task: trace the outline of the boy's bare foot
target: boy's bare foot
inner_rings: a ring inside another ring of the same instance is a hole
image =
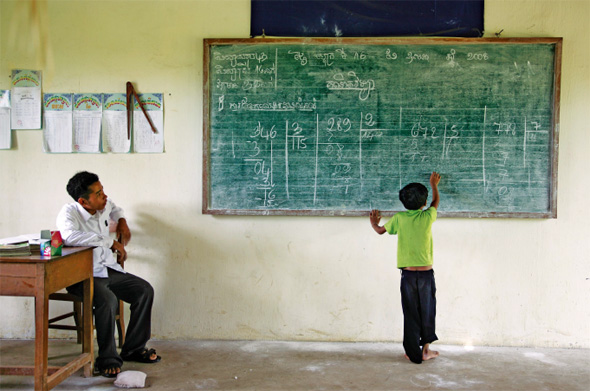
[[[408,360],[410,360],[409,356],[406,354],[404,354],[404,357]]]
[[[432,359],[433,359],[439,356],[439,352],[438,351],[430,350],[429,348],[429,344],[426,344],[423,349],[423,360],[426,361]]]

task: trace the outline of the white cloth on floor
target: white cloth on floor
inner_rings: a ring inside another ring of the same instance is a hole
[[[145,385],[145,380],[147,376],[146,374],[140,371],[134,371],[131,370],[127,371],[123,371],[118,374],[116,379],[114,383],[115,386],[123,388],[143,388]]]

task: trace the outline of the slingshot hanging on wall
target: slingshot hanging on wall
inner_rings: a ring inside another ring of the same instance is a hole
[[[132,102],[134,97],[142,111],[151,127],[151,128],[154,133],[158,133],[158,132],[152,121],[139,98],[131,82],[128,81],[126,85],[126,92],[127,114],[127,130],[128,140],[130,139],[131,129],[131,121],[133,110],[133,106]]]

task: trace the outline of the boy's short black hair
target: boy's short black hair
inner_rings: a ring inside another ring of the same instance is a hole
[[[66,188],[69,195],[77,202],[79,198],[89,199],[88,198],[90,191],[89,187],[96,182],[100,180],[97,175],[86,171],[82,171],[75,174],[68,182]]]
[[[399,198],[402,203],[406,209],[411,210],[417,210],[425,205],[428,197],[428,189],[423,185],[419,183],[410,183],[400,190],[399,194]]]

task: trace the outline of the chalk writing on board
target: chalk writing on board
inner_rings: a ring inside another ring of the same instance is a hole
[[[554,92],[555,88],[554,45],[540,44],[375,44],[367,45],[322,43],[271,44],[243,43],[210,45],[208,56],[206,168],[206,204],[203,211],[242,214],[263,214],[302,211],[313,214],[361,214],[373,208],[389,211],[404,210],[398,198],[399,189],[409,182],[426,182],[431,171],[442,172],[440,214],[475,216],[549,216],[553,205]]]
[[[361,80],[354,71],[349,71],[346,76],[341,73],[333,74],[333,80],[327,80],[326,85],[328,90],[337,91],[337,90],[344,91],[346,90],[351,91],[358,91],[358,96],[360,100],[366,100],[369,98],[370,94],[375,88],[375,83],[373,79]]]

